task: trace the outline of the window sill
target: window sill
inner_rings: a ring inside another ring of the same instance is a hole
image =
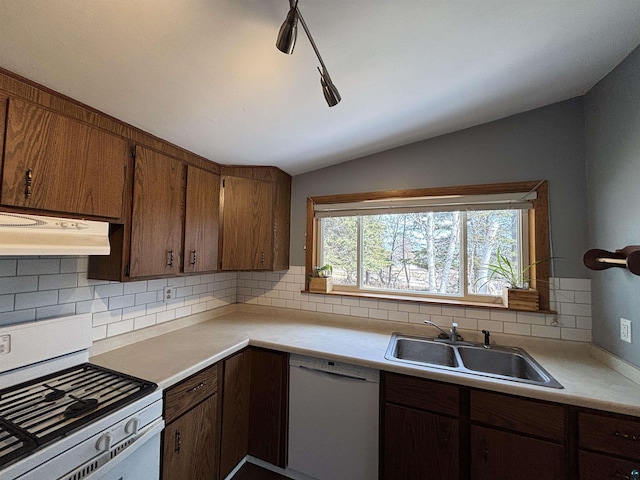
[[[439,305],[459,307],[468,307],[484,309],[507,311],[518,311],[531,313],[552,314],[558,314],[553,310],[544,310],[542,309],[535,311],[521,309],[509,308],[500,303],[492,304],[469,301],[461,300],[435,299],[419,298],[411,296],[393,295],[375,293],[370,293],[343,291],[333,291],[326,293],[320,293],[303,290],[301,293],[312,295],[321,295],[349,297],[368,299],[396,301],[420,304]]]

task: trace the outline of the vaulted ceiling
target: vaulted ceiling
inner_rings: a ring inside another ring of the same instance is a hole
[[[207,158],[225,164],[276,165],[293,175],[518,113],[583,94],[627,56],[640,42],[640,0],[300,0],[298,4],[343,100],[332,109],[327,106],[321,92],[315,54],[300,27],[294,55],[288,56],[275,49],[276,36],[289,8],[288,0],[1,0],[0,5],[0,66],[51,88]]]

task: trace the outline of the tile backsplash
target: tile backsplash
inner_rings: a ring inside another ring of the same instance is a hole
[[[1,257],[0,262],[0,326],[8,324],[83,313],[92,313],[94,339],[102,339],[230,304],[236,302],[237,273],[231,272],[122,283],[87,279],[88,257]],[[163,302],[163,288],[168,285],[175,287],[173,299]]]
[[[94,340],[110,337],[238,302],[300,310],[355,316],[394,322],[421,323],[427,319],[445,326],[456,320],[462,329],[483,330],[511,334],[591,342],[591,294],[590,279],[553,278],[551,283],[552,307],[558,314],[550,314],[425,304],[387,300],[363,299],[345,296],[301,293],[305,282],[304,266],[292,266],[289,270],[280,272],[231,272],[122,283],[87,279],[88,257],[0,257],[0,326],[8,324],[83,313],[92,313]],[[174,286],[174,299],[163,302],[164,286]]]
[[[292,266],[288,271],[268,273],[258,272],[239,272],[237,283],[237,302],[369,318],[395,322],[418,323],[429,320],[444,326],[449,325],[454,321],[463,329],[480,330],[485,329],[501,333],[587,342],[591,342],[591,284],[589,279],[551,278],[551,308],[558,314],[513,311],[455,306],[420,304],[413,302],[367,299],[345,296],[301,293],[305,283],[304,266]]]

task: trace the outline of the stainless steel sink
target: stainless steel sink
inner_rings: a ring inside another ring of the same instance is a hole
[[[385,357],[390,360],[426,367],[439,368],[465,373],[555,388],[564,388],[524,350],[520,348],[496,346],[485,348],[483,344],[467,342],[453,342],[445,340],[410,336],[394,333],[391,338]]]
[[[450,345],[445,343],[437,343],[418,339],[398,338],[393,349],[392,355],[393,357],[417,363],[426,363],[449,367],[457,367],[458,363],[454,348]]]

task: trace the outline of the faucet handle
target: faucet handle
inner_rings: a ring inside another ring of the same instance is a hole
[[[482,330],[482,332],[484,335],[484,347],[486,348],[490,348],[490,331],[486,330]]]

